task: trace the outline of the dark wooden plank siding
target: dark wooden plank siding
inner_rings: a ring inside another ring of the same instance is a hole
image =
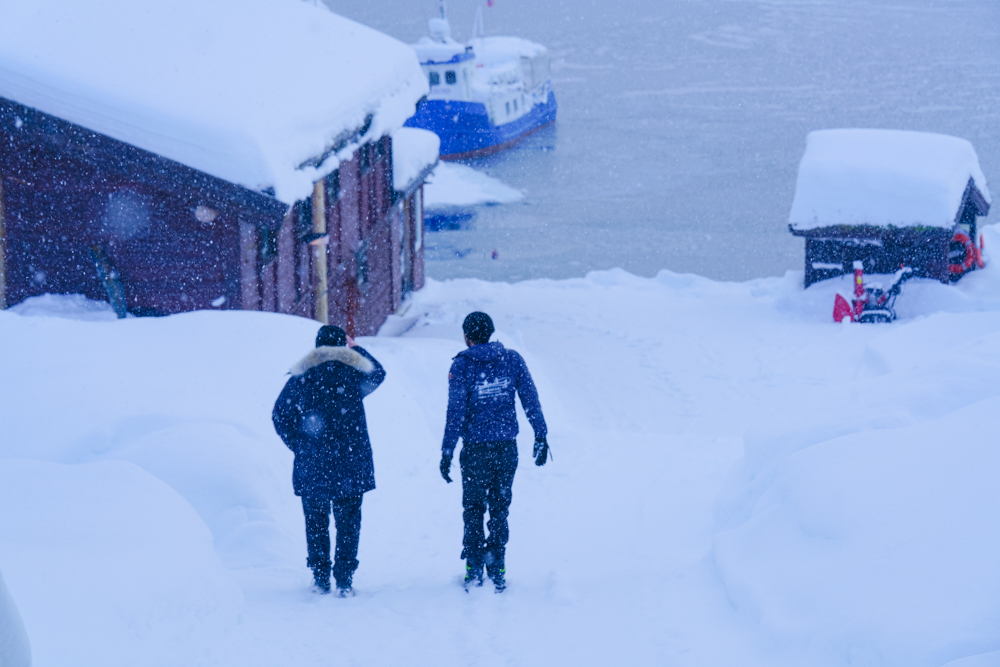
[[[107,259],[120,277],[128,309],[136,314],[161,314],[211,308],[235,308],[281,312],[313,318],[319,316],[321,303],[316,300],[322,262],[326,261],[327,296],[330,323],[341,325],[353,335],[371,335],[401,304],[405,292],[423,285],[423,258],[419,194],[394,202],[391,139],[386,136],[357,148],[353,156],[322,182],[311,200],[289,209],[265,194],[256,193],[0,98],[0,308],[45,292],[78,293],[102,301],[108,296],[94,266],[94,251]],[[312,201],[328,233],[326,245],[309,244],[314,227]]]
[[[209,308],[241,308],[244,302],[243,236],[238,219],[254,225],[277,224],[285,206],[270,198],[39,112],[0,98],[0,172],[6,193],[9,272],[7,306],[42,293],[78,293],[94,299],[108,298],[93,261],[94,248],[110,263],[121,282],[128,310],[136,314],[159,314]]]
[[[222,297],[226,298],[221,307],[239,307],[238,235],[234,218],[221,215],[210,223],[198,222],[187,200],[137,184],[125,184],[112,189],[88,189],[62,188],[43,181],[30,182],[11,180],[6,185],[9,215],[7,229],[11,255],[17,258],[9,281],[11,304],[44,293],[80,293],[97,300],[107,296],[95,272],[91,248],[102,248],[121,278],[129,310],[138,314],[159,314],[212,307]]]
[[[277,300],[277,312],[292,314],[296,307],[296,255],[294,246],[300,242],[295,233],[291,212],[283,222],[277,234],[276,282]]]

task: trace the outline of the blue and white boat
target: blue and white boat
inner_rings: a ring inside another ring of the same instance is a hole
[[[462,44],[452,39],[442,0],[440,17],[429,20],[430,37],[423,37],[414,47],[430,86],[429,95],[406,125],[434,131],[441,139],[440,157],[447,160],[487,155],[511,146],[529,134],[556,121],[557,106],[549,73],[549,56],[546,48],[533,42],[515,37],[482,37],[482,16],[480,7],[472,38],[468,44]]]

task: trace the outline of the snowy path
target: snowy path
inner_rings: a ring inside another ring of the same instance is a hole
[[[301,513],[290,487],[291,457],[271,430],[269,413],[288,367],[311,346],[315,322],[261,313],[197,313],[166,318],[100,322],[0,312],[0,377],[17,379],[0,389],[0,569],[31,638],[36,665],[206,665],[211,667],[333,664],[516,665],[940,665],[1000,648],[1000,574],[993,565],[1000,538],[991,513],[1000,503],[991,474],[1000,464],[992,444],[1000,427],[1000,275],[991,267],[951,287],[915,280],[900,299],[902,321],[892,326],[835,326],[829,322],[833,283],[801,291],[799,275],[727,284],[667,272],[648,280],[614,270],[575,280],[499,284],[474,281],[431,282],[407,313],[416,323],[404,336],[361,341],[387,366],[388,381],[366,401],[374,447],[378,489],[366,496],[356,598],[344,600],[310,594]],[[492,313],[502,342],[522,352],[535,376],[550,428],[555,461],[541,469],[530,464],[530,430],[522,418],[521,458],[512,502],[507,593],[460,590],[461,486],[444,484],[437,471],[450,359],[460,348],[460,320],[473,308]],[[1000,246],[1000,236],[987,227],[987,249]]]

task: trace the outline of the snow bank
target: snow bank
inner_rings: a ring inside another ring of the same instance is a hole
[[[402,127],[394,132],[392,138],[393,180],[395,191],[406,191],[427,167],[435,164],[438,160],[440,145],[440,139],[435,133],[417,128]]]
[[[524,193],[507,185],[496,179],[465,165],[453,163],[440,163],[428,178],[424,190],[424,209],[436,209],[452,207],[464,207],[482,204],[503,204],[516,202],[524,198]]]
[[[34,297],[30,297],[10,308],[9,312],[27,316],[41,316],[56,317],[86,321],[108,321],[117,319],[117,315],[110,303],[102,301],[93,301],[80,294],[45,294]]]
[[[865,129],[838,129],[811,132],[807,137],[806,150],[799,167],[795,194],[789,220],[795,230],[805,230],[835,225],[928,226],[951,228],[955,223],[970,177],[988,203],[990,195],[974,149],[969,141],[951,136],[921,132]]]
[[[995,397],[920,424],[858,432],[801,450],[782,462],[773,480],[754,505],[752,517],[744,525],[716,537],[714,555],[733,601],[766,629],[786,641],[812,643],[815,649],[854,660],[891,665],[940,665],[955,657],[998,648],[997,601],[1000,597],[1000,572],[993,557],[1000,548],[1000,527],[995,516],[1000,494],[995,478],[1000,462],[993,435],[1000,430],[1000,397]],[[985,344],[1000,344],[1000,333],[978,339]]]
[[[30,642],[19,611],[5,584],[2,574],[0,572],[0,663],[6,667],[32,667]]]
[[[199,644],[236,623],[242,595],[213,550],[211,536],[190,506],[167,486],[134,465],[118,462],[69,465],[3,458],[0,463],[0,546],[8,585],[19,605],[33,642],[35,665],[100,664],[105,665],[180,664],[199,655]]]
[[[413,51],[406,45],[376,31],[299,0],[191,0],[136,2],[113,0],[94,5],[64,0],[13,0],[4,4],[4,19],[0,26],[0,95],[256,191],[273,186],[279,199],[289,203],[310,194],[313,182],[339,166],[334,156],[316,168],[298,166],[332,146],[339,135],[362,128],[367,114],[375,114],[366,138],[379,137],[402,126],[428,88]],[[350,146],[341,151],[344,157],[354,149]]]

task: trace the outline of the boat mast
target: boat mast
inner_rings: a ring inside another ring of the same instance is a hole
[[[446,5],[445,0],[439,0],[439,4],[440,18],[443,19],[447,19],[446,12]]]
[[[470,41],[470,43],[478,37],[481,39],[484,37],[483,12],[481,3],[477,3],[477,7],[474,19]]]

